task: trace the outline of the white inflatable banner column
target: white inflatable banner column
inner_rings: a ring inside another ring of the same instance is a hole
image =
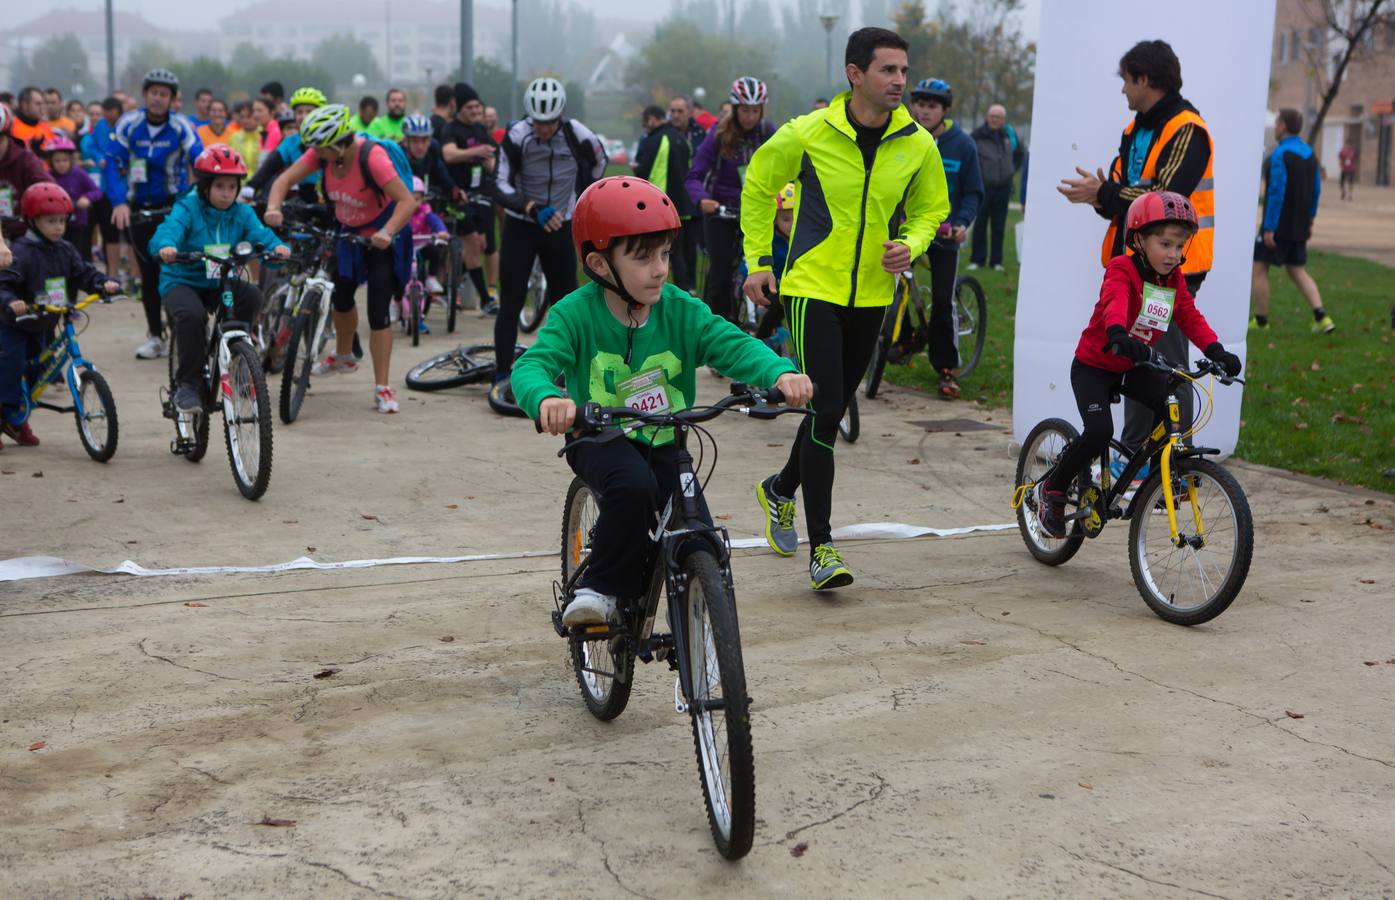
[[[1145,8],[1112,0],[1043,0],[1037,56],[1027,208],[1015,332],[1014,434],[1019,442],[1040,419],[1056,416],[1081,424],[1068,378],[1074,349],[1098,298],[1101,279],[1100,246],[1108,223],[1089,206],[1070,203],[1055,189],[1061,178],[1077,177],[1075,167],[1107,170],[1118,150],[1122,130],[1133,114],[1128,110],[1117,71],[1118,59],[1139,40],[1166,39],[1181,60],[1184,94],[1206,120],[1213,138],[1216,210],[1215,265],[1198,294],[1198,304],[1227,348],[1245,358],[1250,282],[1274,23],[1274,0],[1172,0],[1164,16],[1136,15]],[[1216,387],[1216,415],[1193,443],[1232,452],[1238,439],[1241,386]],[[1122,405],[1114,407],[1116,433],[1123,427]]]

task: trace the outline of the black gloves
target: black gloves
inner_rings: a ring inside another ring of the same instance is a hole
[[[1232,378],[1238,376],[1242,369],[1242,363],[1238,356],[1227,351],[1221,343],[1217,341],[1208,346],[1203,352],[1206,357],[1222,366],[1227,375]]]
[[[1129,334],[1126,329],[1118,325],[1110,325],[1107,330],[1107,341],[1104,350],[1111,350],[1118,356],[1129,359],[1136,363],[1147,361],[1151,355],[1151,349],[1148,344]]]

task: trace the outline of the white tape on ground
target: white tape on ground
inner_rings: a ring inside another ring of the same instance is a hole
[[[285,563],[257,566],[212,566],[151,569],[129,560],[112,567],[99,568],[52,556],[29,556],[0,561],[0,582],[13,581],[78,574],[121,574],[143,577],[224,574],[274,574],[302,570],[345,570],[397,565],[447,564],[556,556],[557,550],[531,550],[504,553],[441,557],[416,556],[324,562],[302,557]],[[902,540],[926,537],[952,537],[978,532],[994,532],[1015,529],[1016,523],[971,526],[942,529],[887,522],[856,524],[835,529],[831,536],[839,541],[891,539]],[[734,550],[766,547],[765,538],[738,538],[730,543]]]

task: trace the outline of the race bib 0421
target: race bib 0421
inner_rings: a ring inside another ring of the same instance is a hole
[[[635,374],[616,382],[617,394],[624,405],[637,411],[649,413],[664,413],[670,410],[666,372],[661,368],[653,368]]]

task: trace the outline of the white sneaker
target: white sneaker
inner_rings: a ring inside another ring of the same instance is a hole
[[[390,318],[390,324],[397,324],[401,319],[401,307],[400,302],[395,300],[390,302],[389,308]]]
[[[610,596],[601,594],[589,588],[578,588],[571,602],[567,605],[562,618],[563,625],[569,627],[584,625],[603,624],[614,618],[617,606],[615,598]]]
[[[151,336],[135,350],[136,358],[150,360],[164,357],[168,355],[168,347],[160,336]]]
[[[970,271],[977,270],[981,268],[979,264],[974,263],[970,263],[967,268]]]
[[[425,281],[425,285],[428,292],[434,294],[440,294],[444,292],[444,288],[439,281],[433,276],[428,276]]]
[[[1005,266],[1001,264],[997,264],[992,267],[994,271],[1001,273],[1005,272]]]
[[[325,376],[341,372],[348,374],[355,373],[358,369],[358,363],[350,356],[341,358],[332,353],[326,355],[312,370],[312,374],[318,376]]]
[[[374,408],[378,412],[388,414],[396,414],[399,410],[399,404],[391,387],[379,385],[375,390]]]

